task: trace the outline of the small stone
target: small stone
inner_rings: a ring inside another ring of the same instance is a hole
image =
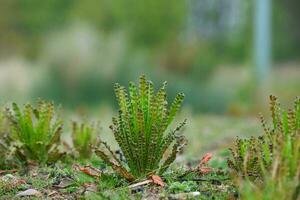
[[[67,178],[64,178],[60,180],[58,185],[53,185],[54,187],[64,189],[62,188],[66,188],[74,184],[74,180],[70,178],[66,177]]]
[[[17,197],[32,196],[41,196],[41,193],[38,191],[34,189],[30,189],[20,192],[16,195]]]
[[[11,174],[7,174],[0,179],[4,182],[10,182],[16,180],[16,178]]]

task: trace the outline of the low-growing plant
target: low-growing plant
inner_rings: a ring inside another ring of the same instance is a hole
[[[289,188],[288,194],[299,194],[300,181],[300,98],[296,98],[293,109],[289,109],[287,112],[281,109],[280,105],[275,96],[270,96],[270,106],[272,121],[272,125],[268,126],[264,118],[261,115],[261,121],[264,132],[264,134],[257,138],[253,137],[249,139],[237,139],[234,146],[231,150],[232,154],[232,158],[228,160],[228,164],[235,174],[243,180],[250,182],[248,185],[254,185],[259,190],[271,193],[271,196],[282,191],[283,188]],[[267,186],[270,189],[266,189]],[[274,193],[271,192],[272,189]]]
[[[300,194],[300,186],[295,185],[296,182],[291,181],[289,178],[282,177],[279,179],[275,180],[274,178],[270,177],[265,177],[264,182],[265,183],[258,185],[253,183],[249,181],[242,180],[238,180],[239,188],[240,199],[255,200],[260,199],[273,200],[299,200]]]
[[[154,86],[151,81],[147,81],[143,74],[139,80],[139,88],[131,81],[129,85],[129,95],[124,87],[116,83],[114,87],[119,107],[119,113],[118,117],[112,119],[113,123],[111,127],[115,138],[126,159],[126,163],[122,162],[113,152],[106,142],[100,140],[100,147],[95,149],[96,154],[100,156],[104,161],[111,165],[114,170],[129,181],[145,177],[148,175],[156,173],[160,174],[164,172],[175,159],[178,152],[181,151],[186,142],[184,136],[176,133],[185,125],[186,121],[182,122],[178,127],[166,133],[170,125],[178,111],[184,98],[184,94],[180,93],[176,96],[172,104],[168,107],[166,91],[166,81],[156,94],[154,92]],[[163,157],[173,143],[171,152],[163,160]]]
[[[74,122],[72,124],[72,134],[73,146],[80,159],[88,159],[91,157],[92,153],[92,146],[90,145],[95,145],[97,142],[96,133],[98,130],[96,124],[91,124]]]
[[[9,164],[10,163],[8,163],[11,157],[10,154],[11,154],[10,143],[11,145],[11,140],[9,137],[8,127],[8,123],[3,110],[1,108],[0,115],[0,169],[7,168]]]
[[[11,127],[12,137],[16,142],[15,149],[15,154],[18,159],[26,164],[33,162],[41,164],[49,163],[50,162],[54,162],[59,159],[62,155],[59,149],[61,132],[62,132],[62,120],[60,120],[56,114],[56,111],[53,103],[47,102],[40,100],[35,108],[30,104],[25,104],[22,111],[16,103],[12,103],[12,109],[7,108],[7,116],[10,122]]]
[[[185,181],[181,182],[175,181],[176,182],[172,182],[168,188],[168,190],[172,193],[177,193],[181,192],[181,193],[185,192],[189,192],[196,191],[198,190],[198,186],[196,182],[194,181]]]

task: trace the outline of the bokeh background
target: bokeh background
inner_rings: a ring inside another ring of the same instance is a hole
[[[299,0],[255,0],[251,1],[237,0],[153,0],[149,1],[129,0],[28,0],[24,1],[10,0],[1,0],[0,13],[0,103],[4,105],[8,102],[15,101],[20,103],[33,102],[38,98],[48,99],[62,105],[65,111],[82,115],[93,115],[101,121],[105,132],[111,117],[115,113],[116,105],[113,92],[113,82],[127,84],[129,80],[137,81],[140,74],[145,74],[158,85],[165,79],[169,82],[168,89],[170,100],[178,92],[184,92],[186,96],[184,107],[179,119],[189,117],[189,125],[186,131],[191,143],[192,152],[204,152],[221,146],[226,141],[231,141],[235,135],[258,134],[257,112],[266,110],[269,94],[278,95],[283,103],[288,105],[300,92],[300,23]]]

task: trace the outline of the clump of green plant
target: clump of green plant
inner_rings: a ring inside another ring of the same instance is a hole
[[[261,115],[261,121],[264,132],[264,134],[257,138],[253,137],[249,139],[237,139],[234,146],[231,150],[232,154],[232,158],[228,160],[228,165],[240,179],[248,181],[248,183],[240,185],[248,185],[256,187],[256,189],[267,193],[272,196],[281,191],[285,196],[287,192],[283,190],[288,189],[288,193],[291,195],[299,195],[300,189],[300,117],[300,98],[296,98],[293,108],[286,111],[282,110],[276,96],[270,96],[270,106],[272,121],[272,125],[268,126],[264,118]]]
[[[100,147],[95,150],[96,154],[100,156],[104,161],[111,165],[114,170],[129,181],[144,177],[148,175],[156,173],[160,174],[164,172],[175,159],[178,152],[181,151],[186,142],[185,137],[177,133],[185,125],[186,121],[182,122],[178,127],[173,130],[168,132],[168,128],[178,111],[184,98],[184,94],[180,93],[176,96],[172,104],[168,106],[166,91],[166,81],[156,94],[154,92],[154,86],[152,82],[148,80],[148,82],[143,74],[139,80],[139,88],[131,81],[129,85],[129,95],[124,87],[116,83],[114,87],[119,107],[119,113],[118,117],[112,119],[113,123],[111,127],[115,138],[126,159],[126,163],[122,162],[113,152],[106,142],[100,140]],[[163,160],[163,157],[173,143],[171,152]]]
[[[91,156],[93,152],[92,151],[92,145],[95,145],[97,141],[96,138],[97,140],[96,136],[97,128],[95,124],[90,124],[74,122],[72,124],[72,134],[73,146],[77,153],[79,158],[84,159],[89,159]]]
[[[9,164],[8,163],[9,158],[11,158],[10,153],[11,148],[10,150],[11,139],[9,138],[8,125],[7,120],[4,114],[3,110],[1,110],[0,113],[0,169],[3,168],[7,168]]]
[[[47,102],[40,100],[35,108],[30,104],[25,104],[22,111],[16,103],[12,103],[12,109],[7,109],[7,116],[11,126],[12,138],[16,141],[15,150],[15,154],[17,158],[21,161],[27,163],[32,162],[42,164],[53,162],[59,159],[62,155],[59,149],[60,141],[60,137],[62,130],[62,120],[60,120],[56,114],[56,111],[53,103]]]

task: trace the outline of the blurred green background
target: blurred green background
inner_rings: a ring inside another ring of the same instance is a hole
[[[220,134],[227,125],[222,126],[224,120],[229,120],[228,136],[248,132],[231,117],[239,116],[246,117],[256,115],[267,103],[269,94],[278,95],[283,102],[289,102],[300,93],[300,24],[299,0],[270,0],[267,8],[270,12],[269,16],[263,12],[259,15],[257,1],[229,0],[153,0],[149,1],[129,0],[28,0],[24,1],[12,0],[1,0],[0,12],[0,104],[15,101],[20,103],[32,101],[39,97],[52,100],[63,105],[64,109],[84,113],[88,112],[109,113],[114,111],[109,108],[116,108],[113,92],[113,83],[118,82],[126,85],[129,80],[137,80],[139,75],[144,73],[158,85],[165,79],[169,82],[170,99],[178,92],[184,92],[186,96],[184,109],[188,116],[195,116],[192,121],[204,113],[207,118],[201,117],[191,125],[191,132],[199,132],[203,134],[213,132],[209,129],[201,130],[195,126],[199,122],[202,129],[218,127],[216,133]],[[255,55],[261,51],[270,53],[268,66],[256,66],[260,61]],[[271,43],[267,47],[263,41],[255,46],[257,32]],[[258,25],[266,21],[270,32],[265,31]],[[210,115],[223,114],[211,120]],[[104,118],[111,118],[108,114]]]
[[[43,1],[33,0],[20,1],[12,0],[2,0],[0,10],[0,82],[1,100],[15,100],[24,101],[38,97],[53,99],[67,107],[74,108],[80,106],[97,106],[105,102],[110,104],[113,100],[112,83],[117,81],[124,84],[131,80],[136,80],[139,74],[144,73],[157,83],[167,79],[170,83],[169,89],[172,96],[178,91],[184,91],[187,97],[186,104],[198,112],[222,113],[227,112],[242,112],[256,100],[258,88],[264,88],[262,95],[272,93],[288,98],[296,96],[300,85],[299,58],[300,46],[299,13],[296,8],[300,6],[297,0],[282,1],[276,0],[272,1],[271,16],[272,65],[263,87],[255,78],[255,68],[253,58],[254,45],[253,47],[255,5],[254,1],[247,2],[240,0],[178,0],[174,1],[162,0],[143,1],[133,0],[89,0],[85,1],[73,0],[47,0]]]

